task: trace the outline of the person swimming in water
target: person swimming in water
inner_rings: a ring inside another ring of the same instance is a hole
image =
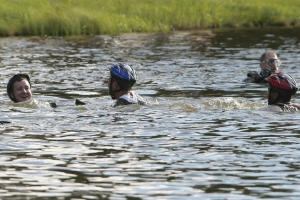
[[[279,66],[281,65],[281,61],[280,60],[277,56],[277,54],[271,51],[266,51],[268,52],[263,53],[260,58],[260,69],[261,69],[260,73],[258,73],[255,71],[251,71],[247,73],[247,78],[244,79],[243,82],[248,83],[268,83],[268,81],[267,80],[270,75],[278,71]]]
[[[288,74],[287,74],[283,72],[275,72],[274,74],[270,75],[268,79],[268,83],[269,83],[267,96],[268,98],[268,105],[272,105],[280,107],[281,111],[288,112],[300,110],[300,104],[292,103],[291,102],[292,96],[295,95],[298,90],[299,86],[295,79]]]
[[[20,102],[29,101],[32,97],[31,84],[29,76],[26,74],[16,74],[10,79],[7,85],[7,94],[12,101],[16,103]]]
[[[15,103],[29,101],[32,99],[32,95],[30,77],[26,74],[16,74],[11,78],[10,78],[8,83],[7,86],[7,94],[10,99]],[[56,103],[49,103],[51,107],[55,108],[56,107]]]
[[[115,108],[115,106],[132,104],[146,105],[146,100],[139,95],[133,91],[131,90],[132,86],[136,83],[137,79],[137,75],[134,69],[127,64],[122,62],[119,62],[114,65],[110,67],[109,66],[110,76],[108,82],[109,93],[112,99],[116,99],[117,100],[114,105]]]

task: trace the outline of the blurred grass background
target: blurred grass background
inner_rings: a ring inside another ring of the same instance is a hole
[[[278,26],[300,26],[300,0],[191,0],[0,0],[0,36],[60,36],[83,35],[113,34],[135,32],[166,32],[174,30],[185,30],[230,27],[255,27]]]

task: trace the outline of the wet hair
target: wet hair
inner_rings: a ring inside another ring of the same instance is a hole
[[[262,62],[266,59],[267,55],[270,55],[271,54],[275,56],[276,58],[277,56],[278,55],[274,52],[272,51],[268,51],[264,53],[263,53],[260,58],[260,62]]]
[[[11,95],[13,92],[13,87],[15,82],[19,82],[23,80],[27,80],[31,88],[31,84],[29,76],[26,74],[17,74],[15,75],[11,78],[10,78],[8,83],[7,86],[7,94],[10,99],[16,103],[17,103],[17,100]]]

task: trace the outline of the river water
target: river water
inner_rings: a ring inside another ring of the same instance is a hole
[[[266,96],[267,84],[245,84],[241,82],[249,70],[259,71],[259,57],[264,51],[271,50],[275,51],[283,62],[280,69],[300,80],[299,68],[300,58],[300,29],[274,28],[270,29],[243,29],[213,30],[148,34],[131,34],[65,38],[13,37],[0,39],[1,121],[10,122],[0,124],[0,169],[0,199],[45,199],[49,200],[80,199],[94,200],[99,199],[210,199],[214,200],[227,199],[300,199],[300,140],[299,113],[286,113],[261,110],[267,103]],[[136,69],[139,79],[133,89],[148,100],[149,105],[145,106],[132,105],[124,107],[112,108],[113,100],[109,97],[107,87],[108,67],[119,61],[127,62]],[[10,77],[16,73],[28,73],[32,81],[33,101],[15,104],[10,101],[6,94],[6,85]],[[85,106],[75,106],[75,98],[86,102]],[[47,102],[56,102],[58,108],[51,108]],[[299,96],[295,95],[293,102],[300,103]]]

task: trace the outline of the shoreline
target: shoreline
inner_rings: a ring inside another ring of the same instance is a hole
[[[141,2],[138,0],[130,0],[126,1],[118,0],[108,0],[104,1],[98,0],[87,0],[83,1],[73,0],[33,0],[29,1],[19,0],[12,1],[0,0],[2,7],[0,10],[1,21],[0,26],[0,37],[17,36],[78,36],[107,35],[127,33],[163,33],[175,31],[181,31],[204,30],[209,29],[214,30],[226,28],[230,29],[241,28],[265,28],[280,27],[287,28],[300,27],[300,1],[296,0],[286,0],[285,4],[278,0],[267,0],[263,2],[256,0],[249,2],[242,0],[238,2],[234,1],[226,2],[222,0],[209,1],[207,0],[201,0],[196,2],[192,0],[179,1],[175,0],[145,0]]]

